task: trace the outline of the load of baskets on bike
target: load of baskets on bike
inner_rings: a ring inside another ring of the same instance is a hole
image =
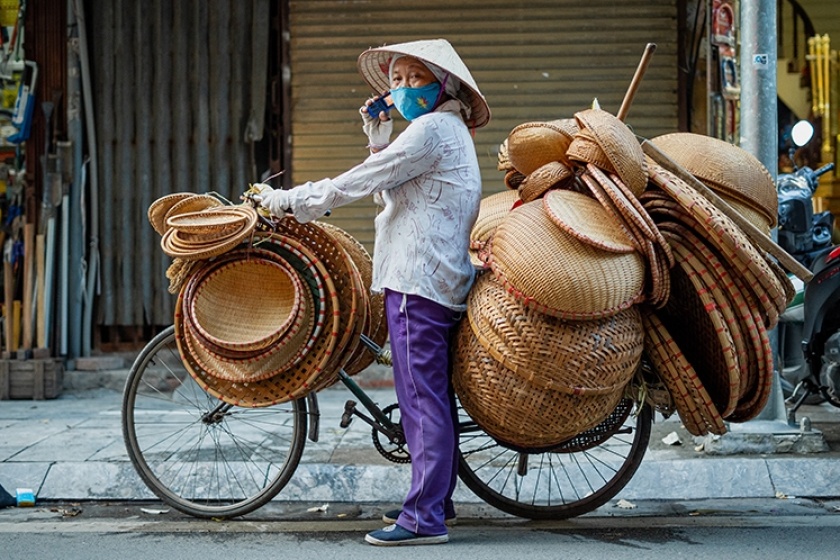
[[[509,190],[486,197],[471,236],[472,260],[480,272],[468,300],[468,313],[458,334],[453,383],[462,406],[483,429],[498,440],[522,448],[544,448],[558,445],[601,424],[624,397],[646,400],[664,414],[678,413],[687,430],[696,435],[725,433],[727,421],[742,422],[755,417],[766,404],[772,385],[772,354],[767,334],[792,296],[791,282],[780,266],[696,188],[649,157],[626,125],[605,110],[587,109],[570,118],[519,124],[500,145],[498,167]],[[381,297],[370,293],[371,259],[364,247],[344,230],[322,221],[302,225],[290,217],[269,221],[248,204],[227,205],[212,195],[177,193],[159,198],[149,209],[149,220],[161,236],[161,248],[175,260],[167,273],[178,302],[174,320],[179,350],[189,372],[209,394],[236,406],[262,407],[294,399],[336,383],[340,370],[352,375],[368,367],[377,356],[361,343],[362,335],[381,348],[387,340]],[[777,198],[769,172],[751,154],[726,142],[688,132],[655,137],[651,143],[717,194],[766,235],[775,224]]]

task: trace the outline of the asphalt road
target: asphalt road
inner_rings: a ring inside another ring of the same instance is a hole
[[[583,560],[611,558],[675,559],[736,558],[740,560],[764,560],[780,558],[837,559],[840,542],[840,514],[832,507],[780,507],[774,502],[750,503],[737,510],[720,509],[714,503],[675,515],[619,515],[612,517],[583,517],[565,521],[535,522],[501,516],[463,519],[450,532],[450,544],[399,549],[399,553],[411,559],[544,559]],[[16,509],[0,510],[0,549],[5,560],[98,560],[197,559],[204,558],[257,560],[287,558],[306,560],[392,558],[398,551],[364,544],[362,535],[382,525],[375,515],[354,515],[352,507],[340,514],[347,518],[306,519],[318,512],[281,519],[268,517],[227,521],[202,520],[183,517],[152,505],[146,507],[114,505],[76,515],[78,506],[66,504],[25,512]]]

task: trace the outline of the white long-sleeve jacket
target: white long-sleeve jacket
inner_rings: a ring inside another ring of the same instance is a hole
[[[458,103],[450,100],[433,112],[417,118],[385,149],[368,157],[364,162],[335,178],[305,183],[289,191],[289,207],[299,221],[306,222],[319,218],[328,210],[373,195],[384,207],[375,220],[375,238],[372,291],[377,292],[385,288],[424,297],[455,310],[462,310],[475,273],[468,254],[469,236],[478,214],[481,195],[481,179],[475,148],[469,130],[460,116]]]

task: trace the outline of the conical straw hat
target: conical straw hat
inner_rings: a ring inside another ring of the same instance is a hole
[[[389,71],[390,61],[393,55],[408,55],[434,65],[456,77],[461,83],[459,95],[471,108],[471,113],[467,123],[471,128],[480,128],[490,121],[490,109],[469,70],[450,43],[444,39],[434,39],[409,42],[369,49],[359,56],[357,64],[360,73],[373,90],[380,93],[390,89]]]

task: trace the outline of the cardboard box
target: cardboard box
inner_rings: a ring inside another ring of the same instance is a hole
[[[53,399],[60,395],[63,387],[63,376],[64,370],[63,361],[58,359],[31,359],[27,360],[4,359],[0,361],[0,400],[19,399],[32,399],[36,400]]]

